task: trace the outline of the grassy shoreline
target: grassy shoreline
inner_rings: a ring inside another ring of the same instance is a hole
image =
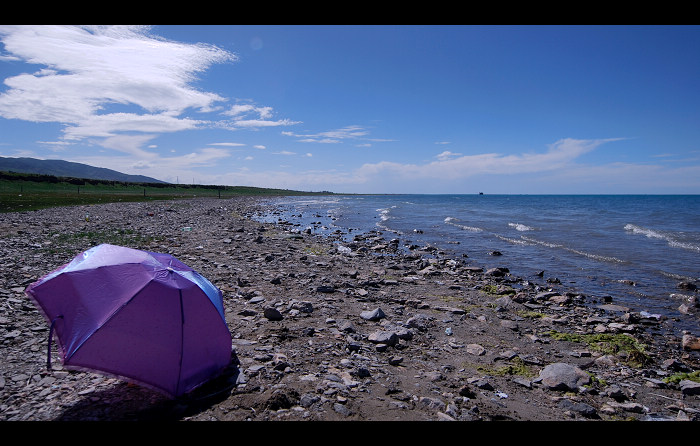
[[[217,198],[227,198],[244,195],[249,196],[319,195],[330,195],[332,192],[311,192],[242,186],[196,185],[161,183],[135,183],[107,180],[100,180],[7,172],[0,172],[0,213],[28,211],[59,206],[85,205],[114,202],[126,202],[160,200],[171,200],[200,197]]]

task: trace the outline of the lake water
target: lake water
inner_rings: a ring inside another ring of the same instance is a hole
[[[700,278],[700,195],[477,195],[344,195],[276,198],[271,203],[279,212],[258,216],[261,221],[289,220],[297,230],[312,228],[315,233],[343,232],[347,241],[356,234],[373,230],[382,231],[386,239],[398,238],[402,245],[436,246],[453,258],[461,258],[472,264],[486,268],[498,266],[509,267],[511,274],[535,281],[535,272],[544,271],[544,278],[557,278],[565,285],[588,296],[613,296],[613,302],[630,306],[636,311],[643,311],[683,319],[679,326],[697,332],[698,317],[681,315],[678,310],[681,300],[670,296],[674,293],[692,295],[692,291],[679,290],[677,286],[680,281],[697,282]],[[500,256],[491,255],[495,251],[501,252]]]

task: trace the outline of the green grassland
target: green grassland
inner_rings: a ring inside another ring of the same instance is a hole
[[[132,183],[108,180],[98,180],[9,172],[0,172],[0,212],[10,212],[27,211],[58,206],[81,205],[115,202],[125,202],[159,200],[171,200],[200,197],[227,198],[235,196],[277,196],[300,195],[330,195],[330,192],[310,192],[240,186],[196,185],[176,185],[168,183]]]

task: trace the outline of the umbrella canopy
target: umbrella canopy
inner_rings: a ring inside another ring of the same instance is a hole
[[[170,255],[144,251],[113,245],[103,244],[85,251],[66,264],[28,286],[25,293],[36,302],[50,324],[49,347],[54,332],[61,351],[61,358],[66,368],[95,371],[124,378],[159,390],[173,397],[183,395],[217,375],[230,363],[232,340],[224,315],[222,293],[212,283],[188,266]]]

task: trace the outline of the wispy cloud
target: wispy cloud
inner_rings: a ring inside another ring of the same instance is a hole
[[[219,143],[210,143],[207,145],[216,146],[236,147],[242,146],[244,146],[247,145],[243,143],[227,142],[221,142]]]
[[[216,165],[232,155],[227,149],[209,147],[198,149],[183,155],[175,156],[162,156],[147,152],[135,156],[128,153],[134,150],[127,143],[116,138],[109,141],[111,148],[120,149],[124,152],[123,156],[106,155],[100,154],[92,155],[76,156],[73,161],[94,165],[104,165],[119,171],[126,172],[138,170],[144,175],[161,177],[165,181],[175,182],[178,175],[183,179],[192,177],[197,168],[210,167]],[[162,175],[163,171],[169,175]],[[159,171],[161,175],[157,175]]]
[[[459,154],[446,151],[438,155],[437,160],[424,164],[407,164],[389,161],[365,164],[357,172],[359,176],[373,176],[382,174],[405,178],[459,179],[481,174],[516,174],[549,171],[561,168],[569,164],[582,155],[593,150],[603,143],[618,140],[614,139],[580,140],[573,139],[562,139],[550,145],[547,151],[542,153],[528,153],[507,155],[495,153],[489,153],[459,156]]]
[[[301,122],[284,119],[273,120],[273,111],[272,107],[266,106],[259,106],[249,103],[239,103],[232,106],[222,114],[231,118],[230,120],[219,123],[221,126],[232,129],[241,128],[246,128],[251,129],[263,127],[271,127],[295,125]]]
[[[348,126],[343,128],[312,134],[299,134],[287,131],[282,133],[285,135],[294,137],[299,139],[300,142],[332,144],[340,143],[344,140],[353,139],[368,139],[364,136],[369,135],[369,131],[360,126]]]
[[[445,151],[435,156],[440,161],[445,161],[463,155],[459,153],[454,153],[449,151]]]

